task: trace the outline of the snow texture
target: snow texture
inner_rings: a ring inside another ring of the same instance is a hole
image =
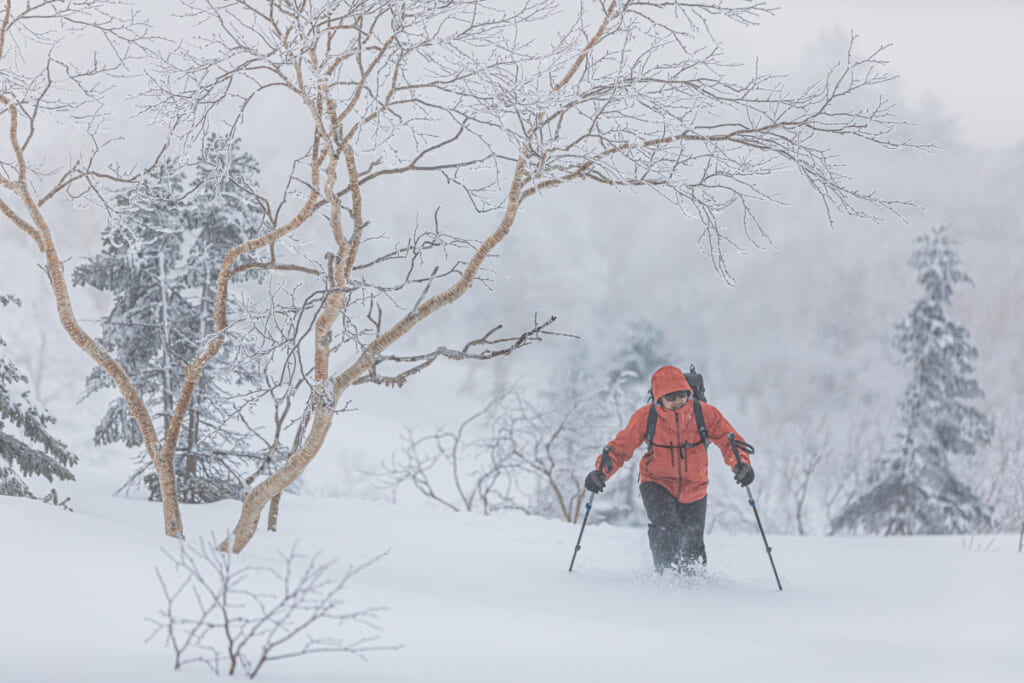
[[[268,664],[258,679],[265,681],[473,682],[672,680],[798,682],[1020,681],[1024,591],[1016,539],[1010,536],[861,538],[769,537],[785,591],[777,591],[763,546],[751,520],[751,534],[708,536],[709,578],[698,582],[653,577],[644,529],[588,525],[573,573],[567,571],[578,526],[516,515],[486,516],[341,499],[288,497],[283,503],[280,533],[260,532],[239,560],[266,563],[298,541],[308,551],[321,551],[347,567],[390,549],[388,556],[352,579],[344,596],[351,608],[388,607],[377,621],[381,633],[353,631],[342,636],[378,635],[380,645],[402,645],[401,649],[371,653],[365,661],[346,655],[319,655]],[[175,553],[177,541],[160,536],[160,505],[77,493],[72,514],[31,500],[0,497],[0,522],[7,543],[0,581],[6,588],[0,622],[0,653],[5,681],[195,682],[220,680],[198,665],[173,673],[171,652],[157,639],[144,642],[152,627],[144,621],[164,606],[154,570],[170,571],[162,549]],[[190,543],[228,528],[238,513],[237,501],[183,508]]]

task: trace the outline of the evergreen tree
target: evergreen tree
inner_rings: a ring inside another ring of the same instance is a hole
[[[646,320],[635,320],[628,326],[625,337],[614,352],[612,358],[612,369],[608,376],[609,384],[622,386],[627,399],[635,398],[641,400],[649,395],[651,375],[660,367],[672,364],[679,364],[680,360],[673,360],[665,349],[664,333]]]
[[[265,212],[245,189],[259,170],[253,157],[239,152],[237,141],[213,135],[208,138],[187,192],[185,172],[169,163],[160,167],[129,194],[119,198],[120,218],[104,231],[102,252],[74,271],[73,282],[113,293],[114,303],[110,314],[103,318],[100,342],[117,358],[134,382],[165,434],[184,379],[184,369],[214,329],[213,312],[217,274],[227,249],[260,233]],[[220,353],[209,362],[192,396],[175,454],[174,467],[181,502],[204,502],[244,496],[246,474],[258,466],[259,455],[249,447],[250,433],[231,415],[232,397],[257,381],[236,358],[245,342],[229,334]],[[95,432],[96,444],[122,442],[130,446],[142,445],[142,438],[123,397],[112,402]],[[128,484],[141,480],[149,489],[151,499],[159,500],[159,485],[150,460],[140,456],[141,467]],[[107,374],[97,367],[87,380],[87,395],[112,385]]]
[[[961,265],[947,228],[938,228],[916,240],[918,246],[909,262],[925,292],[906,318],[898,324],[895,346],[911,370],[911,378],[900,404],[901,429],[898,452],[881,462],[871,477],[872,488],[851,503],[834,522],[833,531],[860,531],[885,534],[962,533],[979,531],[990,524],[990,515],[978,497],[952,473],[949,455],[974,455],[979,445],[990,443],[994,429],[991,419],[965,402],[983,397],[983,392],[973,373],[978,351],[970,342],[968,330],[947,318],[955,285],[971,282]]]
[[[671,358],[665,348],[664,333],[647,320],[639,319],[632,322],[627,329],[624,337],[614,350],[609,361],[610,370],[607,375],[607,391],[612,407],[611,431],[603,437],[606,444],[620,428],[625,428],[625,420],[646,401],[650,400],[651,377],[655,370],[665,365],[680,364],[680,360]],[[637,478],[640,458],[637,454],[626,466],[620,474],[608,482],[604,500],[611,501],[614,507],[607,508],[605,517],[609,522],[624,525],[647,526],[648,518],[639,493]]]
[[[30,401],[27,390],[16,397],[11,395],[12,385],[27,382],[27,378],[12,361],[0,355],[0,495],[35,498],[23,477],[39,475],[51,483],[55,478],[66,481],[75,479],[70,469],[77,461],[77,457],[70,453],[66,445],[49,433],[48,428],[56,421],[48,413]],[[19,304],[18,300],[14,297],[0,294],[0,305]],[[13,426],[22,434],[21,439],[10,432]],[[0,347],[5,344],[0,337]]]

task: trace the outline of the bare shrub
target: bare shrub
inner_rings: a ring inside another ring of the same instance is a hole
[[[374,475],[375,484],[396,496],[400,487],[408,483],[425,496],[452,510],[481,511],[484,515],[497,510],[515,509],[526,513],[573,522],[577,521],[585,494],[583,480],[589,465],[586,454],[599,452],[603,433],[613,414],[604,394],[616,397],[613,386],[568,400],[565,396],[540,396],[519,388],[497,392],[486,406],[463,420],[455,430],[441,429],[422,437],[408,432],[401,450]]]
[[[1019,532],[1018,551],[1024,551],[1024,430],[1024,419],[1016,406],[1005,406],[995,419],[996,429],[992,445],[978,453],[981,462],[964,458],[957,464],[961,474],[992,512],[992,531],[999,533]]]
[[[375,619],[385,608],[373,607],[349,610],[340,595],[351,578],[380,559],[383,554],[349,567],[338,577],[335,560],[324,560],[319,553],[304,555],[294,545],[288,553],[280,553],[278,562],[271,564],[244,563],[232,553],[220,552],[214,540],[202,539],[197,546],[181,542],[177,556],[165,550],[164,555],[172,561],[175,581],[169,584],[158,566],[156,571],[167,605],[148,621],[156,626],[147,641],[162,633],[174,653],[175,671],[191,663],[202,663],[218,675],[241,673],[252,680],[268,662],[318,653],[348,653],[364,658],[367,652],[397,648],[378,644],[376,634],[339,638],[340,629],[352,624],[378,631]]]
[[[410,431],[406,432],[400,452],[392,454],[391,460],[371,475],[379,489],[391,491],[393,498],[397,497],[399,488],[408,483],[424,496],[453,511],[480,511],[485,515],[493,510],[514,507],[512,471],[511,465],[496,452],[494,437],[481,433],[492,418],[492,414],[505,396],[500,394],[482,409],[462,420],[454,430],[440,429],[426,436],[418,436]]]

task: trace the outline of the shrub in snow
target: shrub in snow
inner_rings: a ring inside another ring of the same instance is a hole
[[[911,370],[911,378],[900,404],[901,431],[898,450],[880,462],[871,476],[871,488],[850,503],[834,522],[833,531],[858,531],[883,534],[968,533],[986,529],[992,522],[986,506],[952,471],[949,455],[975,455],[978,446],[990,443],[994,429],[991,419],[965,402],[983,397],[983,392],[973,374],[978,351],[970,342],[968,330],[947,317],[955,285],[972,282],[963,270],[946,227],[917,238],[918,247],[909,261],[926,293],[898,326],[895,346]]]
[[[451,510],[479,511],[485,515],[498,510],[513,510],[576,522],[584,499],[583,478],[590,463],[586,454],[599,452],[600,442],[595,440],[595,401],[557,404],[518,389],[499,392],[485,407],[466,418],[453,431],[443,428],[423,437],[407,432],[401,451],[393,455],[374,475],[374,484],[383,490],[390,490],[396,500],[400,489],[408,484],[424,496]]]
[[[27,391],[12,395],[15,385],[27,382],[27,378],[10,359],[0,356],[0,495],[7,495],[34,498],[24,477],[39,475],[51,482],[56,478],[62,480],[75,479],[69,468],[77,462],[77,457],[68,451],[68,447],[48,431],[56,419],[31,401]],[[18,304],[18,300],[14,297],[0,294],[0,305]],[[53,502],[66,507],[67,499],[59,504],[56,490],[52,490]],[[12,434],[12,428],[21,435]],[[0,337],[0,347],[5,344]]]
[[[322,559],[318,553],[310,556],[299,553],[296,547],[279,555],[278,561],[266,564],[244,563],[236,554],[219,551],[214,541],[201,540],[197,546],[181,542],[177,556],[163,551],[173,563],[173,580],[168,581],[158,566],[157,574],[167,605],[149,620],[156,627],[147,641],[161,634],[173,651],[175,671],[191,663],[205,664],[216,674],[243,674],[252,680],[268,662],[317,653],[350,653],[361,657],[373,650],[396,649],[392,646],[374,645],[376,635],[339,636],[343,627],[356,625],[376,630],[375,618],[384,608],[347,609],[341,595],[349,579],[381,558],[377,556],[338,575],[335,561]]]
[[[1015,406],[1002,405],[995,419],[997,427],[993,441],[997,445],[980,453],[982,464],[964,471],[965,478],[979,494],[984,502],[993,510],[993,532],[1019,533],[1019,546],[1024,550],[1024,417]]]

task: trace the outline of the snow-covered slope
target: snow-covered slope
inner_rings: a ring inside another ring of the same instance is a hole
[[[366,661],[347,655],[318,655],[267,664],[259,681],[435,681],[439,682],[544,681],[814,681],[1021,681],[1024,662],[1024,559],[1012,537],[820,538],[770,538],[785,590],[778,592],[759,535],[709,535],[710,577],[698,584],[652,576],[644,529],[588,526],[574,572],[566,572],[579,527],[519,516],[485,517],[349,500],[286,498],[278,534],[260,533],[241,558],[244,562],[270,562],[294,543],[351,564],[388,550],[390,554],[353,579],[345,594],[351,608],[387,606],[379,620],[381,644],[403,647],[371,654]],[[199,666],[172,673],[172,656],[159,639],[144,642],[152,627],[144,621],[164,605],[153,567],[170,565],[160,550],[176,551],[176,541],[162,537],[159,505],[132,500],[78,496],[74,514],[32,501],[0,497],[4,549],[0,563],[0,680],[11,683],[36,681],[185,682],[219,680]],[[225,503],[183,509],[190,542],[229,529],[239,504]]]

